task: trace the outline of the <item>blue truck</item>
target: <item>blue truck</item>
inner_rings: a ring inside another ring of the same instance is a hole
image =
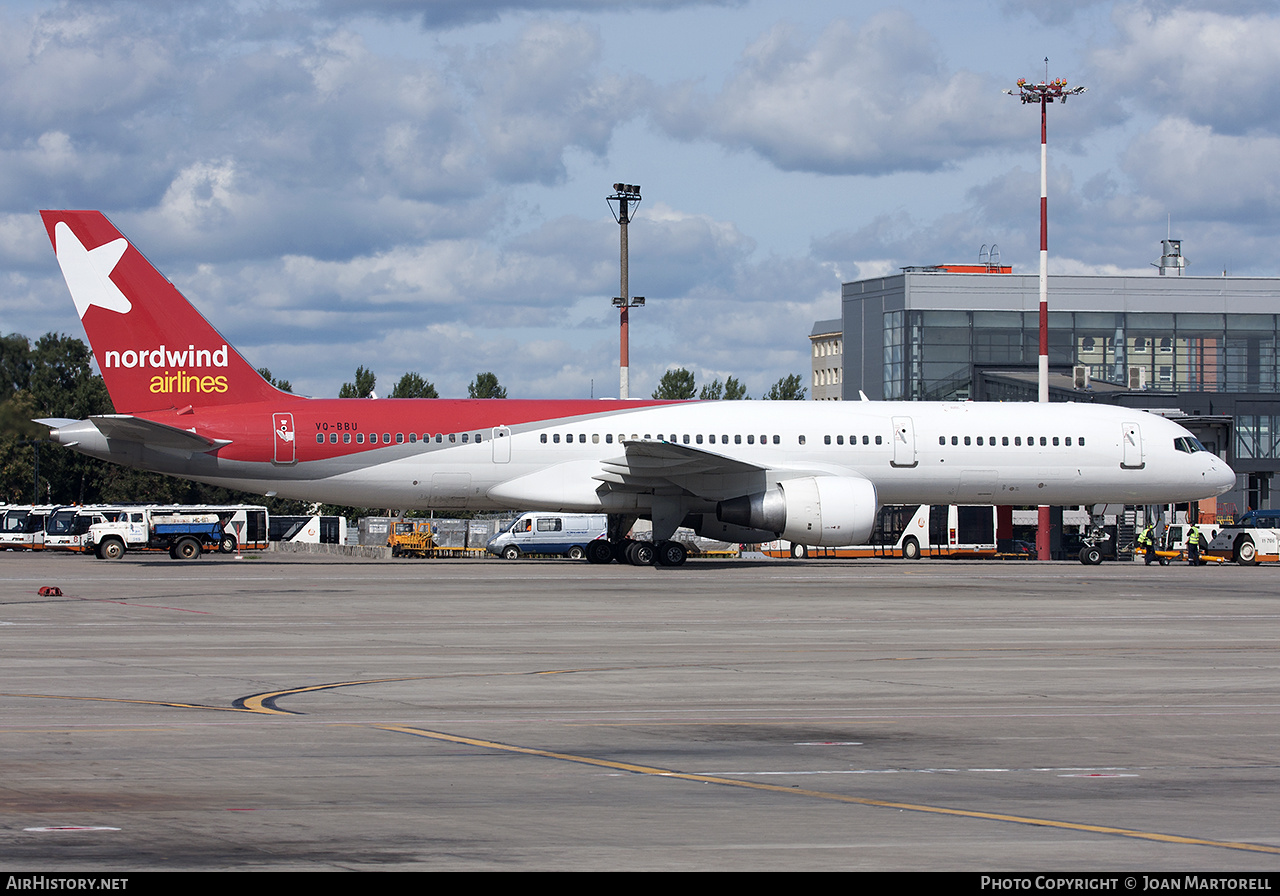
[[[173,560],[198,560],[206,550],[217,550],[224,542],[226,521],[221,514],[211,512],[183,513],[168,509],[145,507],[124,511],[116,521],[97,523],[90,527],[87,542],[99,559],[119,559],[131,550],[168,551]]]

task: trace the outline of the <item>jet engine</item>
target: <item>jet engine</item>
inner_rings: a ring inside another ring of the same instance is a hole
[[[864,543],[868,540],[876,518],[877,499],[874,485],[865,478],[829,476],[789,479],[765,491],[722,501],[717,504],[716,517],[724,523],[771,532],[790,541],[810,546],[832,546]]]

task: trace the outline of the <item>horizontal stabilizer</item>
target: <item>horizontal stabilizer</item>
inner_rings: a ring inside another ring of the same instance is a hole
[[[80,422],[80,421],[74,418],[43,418],[33,420],[32,422],[46,426],[52,429],[56,429]]]
[[[190,430],[186,430],[128,415],[97,415],[89,418],[99,431],[109,439],[138,442],[152,448],[172,449],[196,452],[210,452],[231,443],[227,440],[209,439]]]

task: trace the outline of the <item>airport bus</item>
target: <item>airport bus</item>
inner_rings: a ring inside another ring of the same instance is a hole
[[[277,515],[269,517],[268,538],[273,542],[309,543],[316,544],[345,544],[347,535],[347,521],[343,516],[319,515]]]
[[[44,538],[43,549],[48,550],[68,550],[82,553],[85,549],[86,536],[91,526],[96,523],[117,521],[125,509],[114,505],[104,505],[86,506],[77,505],[57,508],[44,519]]]
[[[0,549],[9,550],[36,550],[43,547],[45,517],[55,509],[55,505],[13,505],[6,508],[3,518],[0,522]]]
[[[777,558],[854,558],[883,557],[915,560],[921,557],[976,558],[993,558],[997,552],[995,507],[988,505],[891,505],[880,508],[868,544],[833,547],[811,547],[781,539],[760,545],[762,553]]]

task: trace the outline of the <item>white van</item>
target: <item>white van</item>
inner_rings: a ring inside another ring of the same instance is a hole
[[[565,556],[571,559],[585,558],[587,544],[596,539],[605,537],[607,532],[607,516],[603,514],[573,514],[549,512],[532,512],[521,515],[509,527],[492,538],[486,545],[487,552],[512,561],[526,554],[544,554]]]

